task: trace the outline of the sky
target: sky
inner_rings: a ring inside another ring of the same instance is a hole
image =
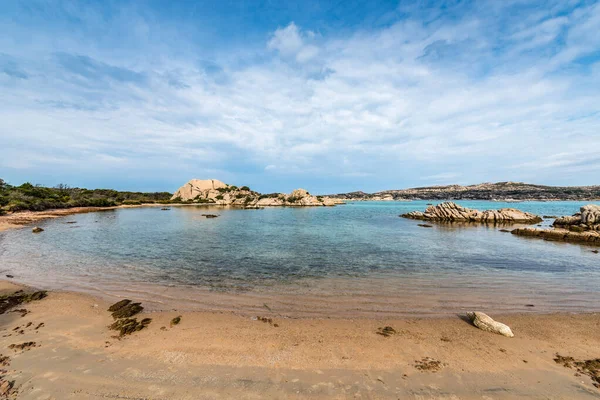
[[[526,1],[522,0],[456,1],[241,1],[31,1],[0,1],[0,177],[12,184],[31,183],[52,186],[61,183],[79,187],[171,192],[190,179],[217,179],[263,192],[288,191],[301,187],[314,193],[365,192],[432,185],[511,181],[556,185],[600,185],[600,1]]]

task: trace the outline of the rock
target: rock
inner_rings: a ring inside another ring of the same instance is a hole
[[[543,218],[546,219],[554,219],[559,217],[552,215],[551,215],[543,215]]]
[[[167,207],[163,207],[164,208],[160,208],[162,209],[160,210],[167,211],[171,209]]]
[[[418,226],[426,228],[431,228],[434,226],[427,224],[418,224]]]
[[[45,230],[41,228],[36,226],[37,227],[35,227],[32,229],[32,233],[39,233],[44,231]]]
[[[420,220],[437,221],[473,222],[490,223],[522,223],[533,224],[543,221],[540,217],[533,214],[510,208],[505,208],[498,210],[490,210],[482,211],[466,208],[452,202],[445,202],[435,206],[429,206],[424,212],[416,211],[401,215],[401,217]]]
[[[14,276],[9,274],[7,274],[6,277],[10,279],[14,278]]]
[[[253,191],[247,186],[240,187],[229,185],[217,180],[202,180],[192,179],[174,193],[171,200],[179,200],[185,202],[226,206],[237,206],[250,209],[259,209],[265,206],[333,206],[340,203],[340,199],[334,199],[310,195],[305,189],[297,189],[288,195],[280,193],[263,194]]]
[[[211,214],[202,214],[202,216],[204,216],[206,218],[217,218],[218,216],[219,215]]]
[[[580,208],[580,212],[570,216],[559,217],[554,221],[553,226],[559,228],[567,229],[574,232],[595,231],[600,231],[600,206],[592,204],[586,205]]]
[[[209,192],[213,191],[217,192],[217,189],[223,189],[228,186],[224,183],[215,179],[202,180],[196,179],[192,179],[185,184],[176,191],[172,197],[172,200],[179,198],[183,200],[192,200],[199,196],[206,196]]]
[[[551,241],[563,241],[589,244],[594,245],[600,245],[600,232],[596,231],[589,231],[579,232],[563,229],[548,229],[526,228],[518,228],[511,231],[511,233],[519,236],[532,237],[536,237]]]
[[[475,311],[476,312],[468,312],[467,316],[475,326],[482,330],[498,334],[509,337],[514,337],[514,335],[510,328],[506,325],[502,323],[495,321],[490,317],[484,313]]]
[[[508,233],[511,231],[506,229],[505,229],[500,229],[499,231],[504,233]]]

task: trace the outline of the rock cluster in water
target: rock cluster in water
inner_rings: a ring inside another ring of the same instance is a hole
[[[192,179],[174,193],[172,200],[177,200],[205,204],[228,205],[239,206],[247,208],[258,208],[266,206],[332,206],[341,202],[313,195],[303,189],[297,189],[288,195],[281,193],[263,194],[253,191],[247,186],[238,187],[226,184],[216,179],[204,180]]]
[[[446,202],[433,206],[429,206],[424,212],[416,211],[401,215],[401,217],[420,220],[437,221],[473,222],[490,223],[526,223],[531,224],[541,222],[542,218],[533,214],[510,208],[505,208],[498,210],[488,210],[482,211],[466,208],[452,202]]]
[[[558,218],[554,221],[553,226],[578,232],[589,231],[600,231],[600,206],[591,204],[580,208],[580,212],[575,214],[572,216],[566,216]]]
[[[600,245],[600,206],[596,205],[588,205],[581,207],[580,212],[570,216],[558,217],[553,224],[554,229],[544,229],[524,228],[514,229],[511,233],[521,236],[537,237],[550,240],[576,242],[596,245]]]

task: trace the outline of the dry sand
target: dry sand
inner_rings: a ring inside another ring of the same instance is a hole
[[[107,327],[113,321],[105,301],[85,295],[66,292],[52,292],[47,298],[23,306],[30,312],[23,317],[18,312],[0,315],[0,346],[2,354],[11,356],[5,379],[14,380],[19,399],[212,399],[218,398],[259,399],[267,398],[288,399],[320,398],[325,399],[511,399],[518,398],[551,399],[600,399],[600,390],[594,387],[590,378],[553,362],[556,353],[581,359],[600,358],[600,314],[560,315],[492,315],[511,327],[517,337],[508,338],[479,330],[461,318],[388,320],[312,319],[273,319],[273,324],[229,313],[185,312],[167,312],[143,313],[138,316],[153,318],[148,328],[119,340]],[[439,371],[421,371],[415,366],[426,357],[440,361]],[[25,351],[8,349],[8,345],[35,341],[37,346]],[[0,282],[0,294],[11,293],[20,287],[9,282]],[[376,334],[379,327],[392,326],[398,333],[389,337]],[[182,315],[180,324],[170,328],[170,319]],[[266,308],[261,316],[270,317]]]

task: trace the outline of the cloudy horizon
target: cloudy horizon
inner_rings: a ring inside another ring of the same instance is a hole
[[[265,192],[286,191],[301,187],[315,193],[366,192],[434,185],[513,181],[553,185],[599,185],[600,165],[600,3],[595,1],[527,1],[385,2],[288,2],[285,7],[269,2],[101,2],[25,1],[0,4],[0,144],[0,177],[15,185],[27,181],[41,184],[172,192],[191,178],[215,179]]]

